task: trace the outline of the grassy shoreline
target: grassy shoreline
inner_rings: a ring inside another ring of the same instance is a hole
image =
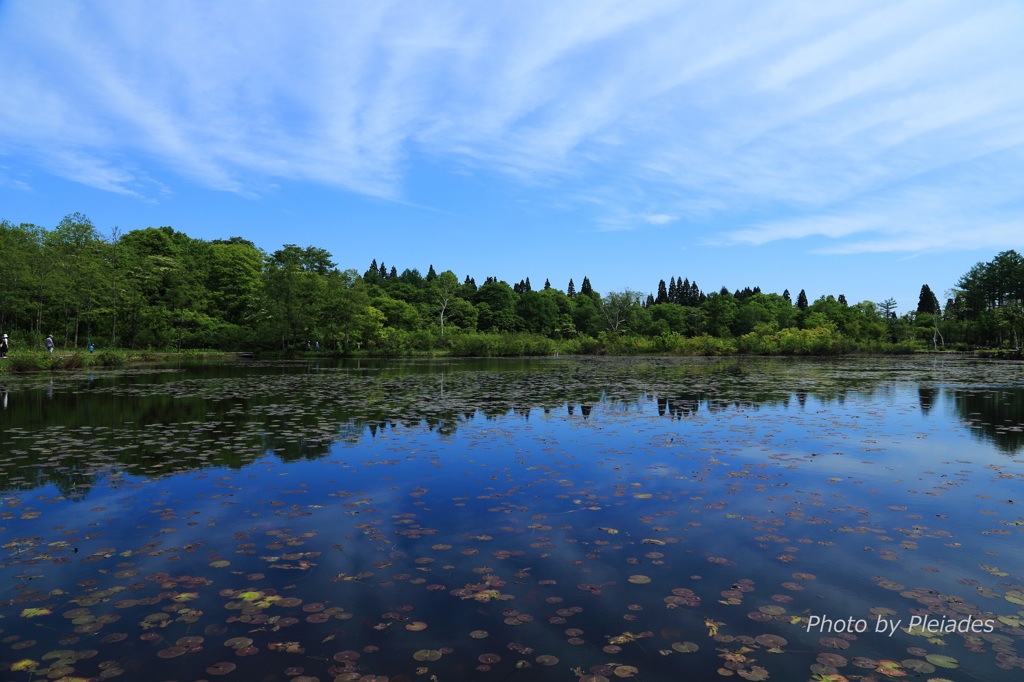
[[[110,368],[181,361],[224,360],[235,358],[239,354],[220,351],[139,351],[115,349],[96,352],[80,351],[57,351],[51,354],[44,351],[11,351],[6,358],[0,359],[0,374],[17,374],[50,371],[69,371],[87,368]]]
[[[330,351],[228,351],[206,350],[164,351],[111,349],[92,353],[79,351],[47,353],[43,351],[14,351],[0,361],[0,375],[33,373],[51,371],[71,371],[90,368],[102,369],[179,362],[227,361],[242,358],[254,358],[264,360],[328,359],[359,358],[370,359],[405,358],[535,357],[610,356],[749,357],[811,357],[909,355],[965,356],[992,359],[1021,359],[1021,351],[988,349],[969,350],[961,348],[933,349],[909,343],[847,346],[832,345],[815,347],[759,348],[760,352],[752,352],[736,339],[719,339],[712,337],[677,338],[668,343],[641,337],[632,337],[554,341],[545,337],[522,334],[498,335],[474,335],[470,342],[454,343],[448,348],[388,354],[373,350],[361,350],[348,354]]]

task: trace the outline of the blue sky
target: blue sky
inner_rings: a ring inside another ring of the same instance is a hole
[[[921,284],[928,283],[940,298],[970,266],[1009,248],[1024,249],[1024,4],[1018,2],[796,2],[490,1],[249,3],[101,2],[84,3],[4,2],[0,5],[0,218],[52,227],[68,212],[84,212],[102,233],[168,224],[199,239],[245,236],[270,252],[287,243],[327,248],[341,267],[365,270],[372,258],[397,267],[451,269],[458,275],[565,286],[588,275],[597,290],[655,291],[659,278],[688,277],[707,291],[759,285],[764,291],[845,295],[850,301],[896,299],[902,312],[915,307]]]

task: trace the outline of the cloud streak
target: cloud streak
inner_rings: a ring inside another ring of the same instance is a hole
[[[210,189],[255,194],[281,180],[318,183],[373,197],[401,200],[409,168],[422,159],[509,178],[525,187],[543,185],[554,195],[582,197],[600,228],[679,227],[677,215],[733,222],[721,242],[753,245],[818,236],[834,240],[838,251],[907,249],[904,207],[925,200],[932,248],[958,248],[954,234],[975,219],[998,247],[1016,221],[1006,207],[1024,158],[1024,92],[1017,83],[1024,64],[1024,9],[1017,3],[866,2],[861,4],[617,2],[496,2],[376,3],[359,7],[327,2],[288,7],[266,2],[242,14],[225,5],[190,2],[141,6],[107,3],[63,7],[60,14],[34,3],[13,3],[0,6],[0,72],[12,105],[0,109],[0,154],[27,159],[49,173],[104,190],[143,197],[155,194],[154,176],[179,176]],[[981,199],[966,194],[962,180],[986,169],[992,157],[1001,160]]]

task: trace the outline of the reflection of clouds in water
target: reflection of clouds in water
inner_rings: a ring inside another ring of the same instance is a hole
[[[131,562],[139,574],[201,575],[214,580],[194,603],[217,622],[231,597],[218,596],[220,590],[263,589],[343,608],[356,616],[345,624],[345,649],[376,642],[394,662],[416,647],[457,644],[453,658],[494,650],[513,660],[508,643],[571,657],[564,630],[579,627],[588,645],[602,646],[617,633],[652,631],[655,639],[625,646],[620,656],[658,680],[682,659],[652,653],[678,639],[706,638],[705,616],[711,615],[729,635],[782,633],[796,645],[786,659],[806,673],[815,639],[788,622],[755,622],[746,615],[784,595],[786,612],[866,617],[871,607],[893,608],[903,618],[918,602],[881,587],[872,577],[964,595],[959,577],[987,578],[976,567],[977,556],[998,551],[1010,566],[1018,565],[1005,538],[981,533],[1006,515],[951,514],[979,491],[1002,496],[1019,484],[992,470],[956,461],[991,462],[997,454],[962,431],[919,409],[912,383],[836,398],[809,393],[803,406],[722,398],[680,419],[660,417],[656,392],[631,402],[595,401],[588,420],[557,410],[529,415],[512,405],[495,417],[475,410],[446,436],[425,423],[389,425],[372,436],[357,417],[337,422],[333,412],[314,406],[315,429],[331,427],[339,436],[321,460],[286,462],[276,456],[240,461],[240,470],[210,467],[149,480],[100,480],[85,505],[46,505],[44,523],[77,531],[84,554],[104,548],[99,581],[110,586],[118,562]],[[139,429],[138,438],[153,440],[148,466],[157,472],[217,449],[218,439],[235,437],[226,420],[216,415],[208,421]],[[302,404],[267,404],[268,422],[251,421],[269,443],[303,439]],[[254,624],[230,623],[249,637],[301,640],[313,650],[327,631],[302,624],[275,634],[254,635]],[[851,644],[851,654],[893,657],[909,643],[900,633],[896,642],[867,636]],[[450,591],[486,580],[495,575],[495,589],[517,597],[510,601],[462,599]],[[692,588],[703,605],[667,610],[663,600],[675,588]],[[745,579],[754,585],[738,607],[720,605],[721,593]],[[76,584],[77,561],[54,570],[54,585]],[[513,628],[503,621],[505,609],[530,614],[536,621]],[[798,572],[816,574],[798,591],[784,587]],[[561,608],[582,607],[562,623],[544,622]],[[412,640],[403,625],[414,619],[429,623]],[[465,638],[477,627],[492,635],[476,645]],[[264,615],[306,612],[269,606]],[[84,454],[104,447],[104,443],[80,444]],[[147,580],[145,596],[165,588]],[[216,556],[231,562],[226,568],[210,567]],[[760,656],[778,677],[775,657]],[[18,533],[33,521],[16,519]],[[717,664],[711,644],[702,652]],[[100,536],[81,539],[93,527]],[[94,612],[114,612],[104,603]]]

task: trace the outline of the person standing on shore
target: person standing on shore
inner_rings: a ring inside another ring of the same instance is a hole
[[[54,343],[52,337],[52,335],[48,335],[44,341],[44,345],[48,353],[52,354],[54,349]]]
[[[4,333],[0,339],[0,357],[6,357],[9,350],[9,343],[8,334]]]

